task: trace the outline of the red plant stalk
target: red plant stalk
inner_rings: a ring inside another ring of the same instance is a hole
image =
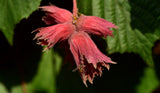
[[[76,0],[73,0],[73,17],[78,17],[78,11],[77,4]]]

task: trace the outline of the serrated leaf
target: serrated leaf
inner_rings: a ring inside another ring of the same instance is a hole
[[[91,6],[92,6],[92,0],[87,0],[83,1],[81,0],[77,0],[77,3],[79,8],[78,8],[80,13],[85,13],[83,14],[91,15],[92,13],[92,7],[88,7]]]
[[[104,9],[103,11],[104,5],[104,1],[102,0],[92,0],[92,6],[95,6],[93,7],[92,8],[92,15],[102,17],[104,17]]]
[[[139,54],[143,59],[143,60],[147,62],[148,64],[153,66],[153,61],[151,47],[152,49],[154,41],[159,38],[152,38],[148,38],[143,34],[141,30],[136,29],[132,29],[130,25],[131,20],[130,16],[129,3],[127,0],[122,0],[118,1],[116,0],[110,0],[110,2],[106,0],[106,4],[114,4],[114,6],[106,6],[106,11],[104,12],[108,13],[105,15],[106,19],[111,19],[119,28],[114,32],[115,38],[109,37],[107,39],[109,50],[110,53],[118,52],[122,53],[127,52],[131,52]],[[108,8],[113,8],[111,7],[115,7],[115,10],[110,11]],[[116,16],[114,17],[109,17],[111,16]],[[113,13],[110,13],[111,12]],[[153,40],[150,40],[151,39]]]
[[[141,77],[140,82],[136,88],[136,93],[151,93],[157,88],[159,84],[159,79],[158,81],[157,77],[155,73],[155,70],[152,68],[151,68],[147,67],[149,68],[145,68],[144,73],[145,74]]]
[[[104,16],[105,19],[112,22],[118,26],[118,29],[114,30],[114,37],[107,37],[108,49],[106,50],[110,53],[121,52],[119,53],[130,52],[128,53],[132,52],[140,55],[143,59],[143,60],[147,62],[147,64],[152,65],[153,67],[153,62],[151,48],[153,47],[153,43],[159,38],[153,34],[148,35],[155,38],[150,38],[145,35],[146,34],[155,32],[151,30],[149,31],[151,32],[146,32],[144,35],[141,30],[142,29],[133,29],[131,26],[131,20],[132,22],[131,17],[135,15],[131,15],[131,5],[130,5],[128,0],[92,0],[92,6],[89,4],[85,6],[92,7],[92,15],[102,17]],[[152,24],[157,24],[157,21],[153,21]],[[141,1],[139,2],[149,2],[145,0]],[[83,2],[85,1],[81,1],[81,3]],[[148,21],[147,19],[145,22]],[[83,12],[83,11],[84,10],[80,11]],[[149,12],[148,10],[147,14]],[[159,13],[158,11],[157,15]],[[136,23],[134,24],[139,24],[137,23]],[[154,25],[153,29],[155,27]],[[132,2],[134,2],[133,0]],[[82,4],[81,6],[83,6]],[[152,8],[154,8],[153,6]],[[104,10],[104,14],[103,12]],[[147,16],[146,14],[145,16]],[[143,25],[145,25],[144,23]],[[158,16],[157,17],[158,19]]]
[[[10,44],[14,43],[13,42],[13,36],[14,32],[13,31],[15,27],[15,26],[21,19],[26,18],[34,11],[38,8],[39,5],[41,0],[0,0],[0,10],[1,8],[0,15],[0,29],[3,33]]]

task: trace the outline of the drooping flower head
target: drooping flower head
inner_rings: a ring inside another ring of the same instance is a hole
[[[74,56],[75,62],[76,60],[77,69],[79,69],[79,74],[80,72],[81,78],[82,78],[85,85],[87,86],[86,81],[87,80],[89,80],[90,83],[93,83],[93,79],[95,76],[96,75],[100,75],[101,77],[102,71],[102,66],[107,67],[109,70],[109,63],[111,63],[115,64],[115,62],[111,61],[111,59],[100,52],[100,51],[91,39],[87,33],[83,32],[74,32],[69,39],[69,43],[71,51]]]
[[[64,41],[68,41],[69,47],[70,45],[70,50],[73,56],[77,66],[75,70],[78,70],[80,74],[84,84],[87,86],[86,80],[87,82],[87,80],[91,83],[93,83],[93,80],[96,74],[98,76],[102,74],[103,67],[105,67],[109,69],[109,64],[115,64],[115,62],[111,61],[111,59],[102,53],[100,51],[90,37],[89,34],[92,34],[105,37],[109,35],[109,36],[113,36],[112,32],[109,28],[117,28],[114,24],[103,19],[98,17],[92,16],[78,15],[78,9],[76,4],[76,0],[73,0],[73,14],[67,10],[57,7],[53,5],[39,7],[47,14],[42,19],[47,25],[51,25],[53,26],[43,27],[35,30],[34,32],[38,32],[35,37],[34,39],[37,39],[39,45],[46,46],[47,46],[44,50],[50,49],[51,48],[58,42]]]

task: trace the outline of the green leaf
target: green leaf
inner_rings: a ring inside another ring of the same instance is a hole
[[[16,86],[12,87],[11,91],[13,92],[10,93],[22,93],[22,86],[20,85],[18,86]]]
[[[157,77],[155,73],[155,70],[153,68],[149,68],[149,67],[144,70],[144,75],[141,77],[140,82],[136,88],[136,93],[151,93],[157,88],[159,84],[159,79],[158,81]]]
[[[0,15],[0,29],[3,33],[10,44],[12,45],[13,41],[13,37],[14,31],[13,31],[15,27],[15,26],[21,19],[26,18],[34,11],[38,8],[39,5],[41,0],[0,0],[0,10],[1,8]]]
[[[132,29],[130,24],[131,20],[130,16],[133,16],[131,15],[130,14],[130,10],[129,6],[130,6],[128,1],[126,0],[119,0],[121,1],[113,0],[107,0],[109,1],[105,3],[107,4],[105,10],[106,8],[106,13],[105,17],[111,21],[112,21],[119,27],[114,33],[115,37],[114,38],[110,37],[109,36],[107,40],[108,44],[109,52],[111,53],[118,52],[122,53],[127,52],[131,52],[139,54],[143,59],[143,60],[147,62],[148,64],[153,66],[153,61],[151,48],[153,47],[153,43],[159,38],[154,38],[154,41],[153,38],[147,38],[142,32],[140,29]],[[112,6],[110,5],[109,7],[109,4],[113,4]],[[153,31],[150,31],[150,33],[153,33]],[[112,11],[110,10],[111,8],[112,10]],[[153,36],[151,35],[150,35],[151,37]],[[112,9],[113,8],[115,9]],[[112,17],[113,16],[115,17]]]
[[[92,0],[92,6],[95,6],[93,7],[92,8],[92,14],[95,16],[104,17],[104,9],[103,11],[104,5],[104,0]]]
[[[61,61],[62,61],[60,56],[56,53],[54,53],[54,57],[52,52],[52,50],[47,51],[49,52],[45,52],[42,54],[42,58],[39,64],[39,67],[38,72],[34,79],[33,78],[32,87],[34,92],[32,93],[37,92],[43,92],[52,93],[56,93],[56,77],[57,73],[60,69],[60,67]]]
[[[6,88],[1,82],[0,85],[0,93],[9,93]]]
[[[56,70],[54,66],[55,66],[54,64],[54,60],[53,58],[57,56],[53,56],[52,50],[47,51],[49,52],[44,52],[43,51],[42,56],[39,62],[37,73],[31,82],[26,84],[25,87],[27,88],[26,92],[27,90],[27,93],[56,93],[56,85],[55,87],[56,81],[56,73],[55,75]],[[23,91],[22,85],[18,85],[13,87],[12,88],[12,92],[10,93],[22,93]]]
[[[92,6],[92,0],[87,0],[83,1],[81,0],[77,0],[77,3],[79,8],[78,8],[80,13],[85,13],[83,14],[91,15],[92,13],[92,7],[88,7],[91,6]]]
[[[22,85],[13,86],[11,89],[11,93],[24,93],[26,92],[29,93],[35,93],[33,90],[31,83],[26,83],[25,86],[23,86],[24,87],[26,88],[25,92],[24,92],[23,87],[22,89]]]
[[[53,58],[53,62],[55,74],[58,75],[61,69],[61,65],[63,61],[63,59],[61,55],[56,52],[54,52],[53,56],[52,54]]]
[[[38,65],[38,69],[36,74],[35,75],[35,76],[32,81],[28,82],[26,82],[25,86],[19,85],[13,86],[11,89],[11,93],[20,93],[24,92],[23,88],[26,87],[26,90],[25,91],[28,93],[57,93],[56,85],[57,81],[55,80],[57,80],[57,76],[59,73],[61,66],[62,60],[63,62],[61,55],[60,57],[59,53],[52,51],[54,50],[49,50],[47,51],[42,53],[42,55]],[[1,91],[1,84],[0,86],[0,91]],[[9,92],[5,92],[4,93],[8,93]],[[0,92],[1,93],[3,93],[3,92]]]
[[[144,33],[154,33],[155,29],[158,28],[158,27],[160,23],[160,18],[159,20],[160,12],[159,10],[160,8],[159,4],[160,2],[159,0],[135,0],[133,1],[129,1],[130,4],[132,8],[131,14],[131,18],[132,20],[131,25],[133,28],[137,28],[138,29]]]
[[[160,29],[156,29],[155,33],[159,38],[160,40]]]
[[[153,33],[155,30],[153,28],[158,27],[157,25],[153,25],[149,32],[147,32],[144,34],[143,35],[143,31],[137,27],[136,28],[132,28],[131,23],[132,22],[135,24],[139,24],[135,22],[137,21],[131,20],[132,15],[133,17],[134,15],[135,14],[131,12],[132,10],[130,3],[128,0],[92,0],[92,5],[88,4],[89,5],[85,5],[85,7],[92,7],[92,15],[96,16],[103,17],[107,20],[112,22],[118,26],[118,29],[114,30],[114,37],[107,37],[106,42],[107,40],[108,45],[108,49],[107,50],[110,54],[113,53],[117,52],[124,53],[126,52],[139,54],[143,59],[143,60],[147,62],[147,64],[153,66],[153,61],[151,48],[153,47],[153,43],[158,39],[158,36],[150,33]],[[159,12],[157,12],[156,16],[157,18],[150,19],[150,21],[153,20],[158,19],[158,16],[157,16]],[[153,21],[152,24],[153,24],[158,24],[157,21]],[[149,36],[154,38],[152,38],[146,37],[149,35],[144,35],[146,34],[150,34]],[[87,11],[83,12],[83,10],[79,12],[85,13]],[[148,10],[144,10],[148,13],[150,11]],[[144,3],[147,0],[143,0]],[[81,1],[81,3],[84,2],[86,1]],[[131,2],[135,2],[135,0],[134,1]],[[155,7],[151,8],[154,9],[154,8]],[[142,24],[145,25],[145,24],[146,23]],[[82,4],[81,6],[83,6]],[[146,16],[148,15],[144,15]],[[149,17],[145,17],[147,18]],[[145,22],[147,22],[146,20]],[[153,30],[151,30],[152,28]]]

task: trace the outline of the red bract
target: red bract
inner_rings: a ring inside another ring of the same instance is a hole
[[[83,32],[76,32],[74,33],[73,33],[69,40],[69,42],[70,48],[76,62],[77,66],[77,68],[78,68],[81,75],[81,77],[85,85],[87,86],[86,81],[87,80],[89,80],[91,84],[93,80],[93,79],[95,76],[95,74],[101,76],[102,72],[102,66],[107,67],[109,70],[109,63],[111,63],[115,64],[115,62],[111,61],[111,59],[100,52],[99,50],[91,39],[87,33]]]
[[[96,74],[101,76],[103,68],[104,67],[108,68],[109,70],[109,63],[115,64],[115,62],[111,61],[111,59],[100,52],[100,51],[91,39],[89,35],[87,34],[92,34],[105,37],[108,35],[113,36],[112,32],[109,28],[117,28],[115,25],[101,18],[93,16],[88,16],[82,15],[78,16],[78,10],[76,4],[76,0],[73,0],[74,7],[73,10],[73,14],[67,10],[63,9],[57,7],[52,5],[50,6],[46,6],[40,7],[44,12],[45,10],[46,15],[47,16],[43,17],[43,21],[48,25],[51,25],[57,23],[59,24],[47,27],[43,27],[36,30],[33,32],[38,32],[36,36],[34,38],[38,40],[38,44],[43,46],[45,45],[48,47],[44,50],[52,48],[57,42],[62,42],[60,41],[68,40],[68,43],[70,47],[70,51],[71,51],[76,63],[77,67],[76,69],[78,70],[80,74],[84,84],[87,86],[86,82],[87,80],[91,83],[93,83],[93,80]]]
[[[38,39],[38,44],[43,45],[41,46],[45,45],[48,45],[48,47],[43,50],[50,49],[52,47],[58,42],[68,39],[71,34],[75,31],[75,29],[74,25],[70,24],[58,24],[56,25],[55,25],[47,27],[40,28],[34,31],[39,31],[35,37],[35,39]]]
[[[49,25],[55,23],[56,22],[57,23],[61,23],[70,22],[71,24],[72,20],[72,13],[65,9],[59,8],[53,5],[49,6],[46,6],[40,7],[44,12],[45,10],[45,12],[47,16],[45,16],[43,20]]]
[[[112,31],[111,32],[110,28],[117,28],[115,25],[110,22],[107,21],[101,18],[94,16],[88,16],[82,15],[78,18],[77,23],[77,27],[78,31],[85,31],[85,32],[97,35],[106,37],[108,35],[113,36]]]

